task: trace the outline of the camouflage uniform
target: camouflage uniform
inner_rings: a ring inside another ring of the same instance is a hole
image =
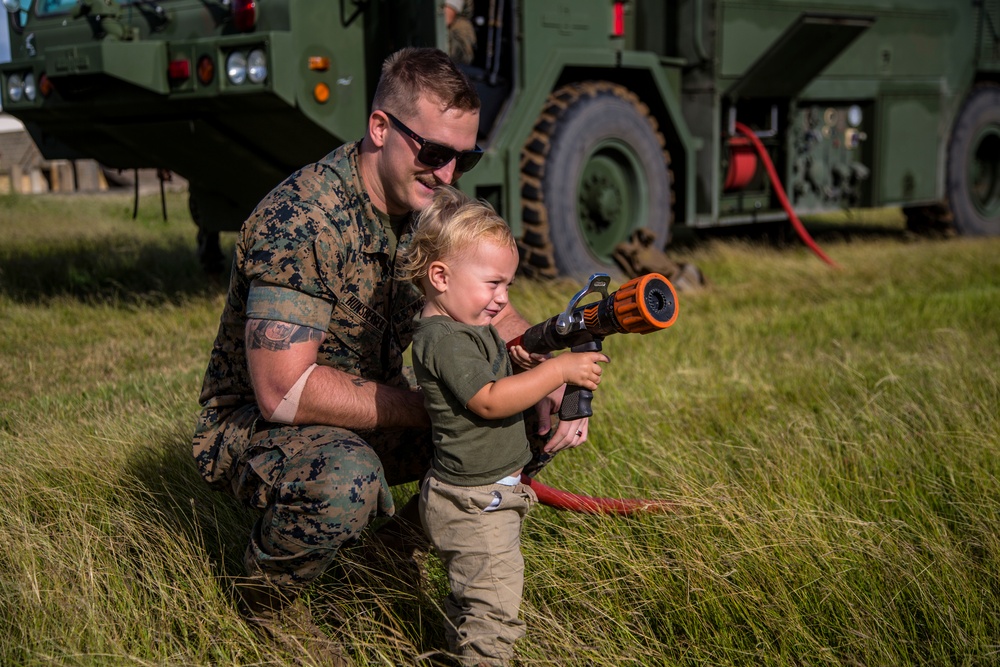
[[[469,64],[474,60],[477,40],[472,20],[471,1],[453,0],[446,0],[446,4],[451,6],[456,11],[456,17],[448,29],[448,35],[449,55],[456,63]]]
[[[388,430],[361,432],[319,425],[288,425],[269,422],[261,418],[248,372],[244,336],[247,318],[282,321],[328,332],[316,362],[376,382],[403,388],[413,387],[402,365],[402,352],[410,343],[414,316],[422,306],[422,296],[413,285],[392,280],[396,248],[409,242],[409,217],[391,220],[373,207],[358,174],[359,143],[346,145],[289,177],[260,203],[241,230],[226,304],[201,393],[202,408],[192,448],[201,475],[213,486],[230,490],[242,503],[264,511],[254,527],[245,557],[249,573],[264,573],[277,584],[303,585],[321,574],[331,563],[339,547],[352,540],[378,514],[391,514],[394,508],[389,486],[420,479],[429,467],[432,450],[429,430]]]

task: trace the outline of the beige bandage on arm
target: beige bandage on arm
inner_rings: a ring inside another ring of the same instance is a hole
[[[303,390],[310,375],[318,365],[314,363],[307,368],[295,383],[287,392],[271,416],[270,421],[288,424],[293,424]]]

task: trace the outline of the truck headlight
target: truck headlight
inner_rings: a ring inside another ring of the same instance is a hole
[[[37,94],[37,89],[34,76],[31,72],[24,74],[23,83],[22,85],[25,97],[29,101],[35,101]]]
[[[247,57],[241,52],[235,51],[230,53],[226,60],[226,67],[227,77],[230,82],[235,85],[241,85],[247,80]]]
[[[8,99],[12,102],[19,102],[22,100],[24,91],[23,86],[23,81],[21,75],[16,73],[9,75],[7,82],[7,91]]]
[[[251,82],[257,84],[261,83],[267,78],[267,60],[266,55],[262,49],[254,49],[249,54],[247,59],[248,77]]]

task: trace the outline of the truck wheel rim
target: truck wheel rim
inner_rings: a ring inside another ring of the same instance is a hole
[[[968,188],[970,199],[978,212],[985,218],[994,218],[1000,215],[1000,126],[992,125],[983,130],[975,141],[969,165]]]
[[[602,261],[610,261],[615,246],[626,240],[634,229],[640,227],[645,219],[649,194],[647,181],[638,161],[624,143],[609,139],[595,146],[581,173],[578,190],[578,213],[580,228],[584,239],[591,252]]]

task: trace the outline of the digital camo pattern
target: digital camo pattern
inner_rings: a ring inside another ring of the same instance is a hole
[[[201,393],[202,412],[195,439],[195,455],[201,474],[211,483],[225,483],[235,453],[229,440],[247,441],[254,418],[242,409],[256,404],[247,368],[244,334],[252,283],[255,290],[255,317],[289,322],[327,331],[327,338],[319,349],[317,362],[374,381],[403,387],[409,384],[402,370],[402,353],[412,338],[413,318],[423,303],[417,288],[392,281],[392,255],[397,244],[388,221],[375,210],[356,176],[358,144],[348,144],[291,176],[264,199],[245,224],[239,238],[227,299]],[[239,434],[230,434],[230,419],[237,419]],[[408,234],[398,240],[405,245]]]
[[[303,586],[324,572],[335,558],[339,547],[355,540],[373,518],[394,510],[389,485],[418,479],[426,469],[431,448],[427,431],[388,431],[360,434],[337,428],[317,426],[297,427],[268,423],[253,436],[245,464],[239,467],[240,473],[233,481],[233,491],[243,504],[264,511],[255,524],[245,556],[245,564],[250,574],[264,573],[275,585]],[[382,461],[392,462],[391,474],[383,468]]]
[[[445,4],[456,12],[453,20],[448,29],[448,49],[451,59],[460,64],[470,64],[474,61],[477,39],[475,29],[473,25],[473,2],[469,0],[446,0]]]
[[[388,485],[419,479],[429,466],[431,451],[429,433],[385,432],[363,435],[329,427],[272,425],[260,418],[247,368],[244,335],[247,316],[293,323],[327,331],[327,337],[319,349],[317,362],[366,379],[401,387],[412,386],[402,366],[402,353],[412,338],[413,318],[422,306],[422,297],[413,285],[392,280],[395,249],[409,241],[408,232],[397,240],[387,217],[375,211],[357,176],[358,144],[349,144],[294,174],[267,196],[245,223],[238,240],[228,296],[202,389],[202,407],[192,448],[200,473],[211,485],[228,489],[250,506],[264,510],[248,549],[250,570],[261,570],[276,578],[303,583],[322,571],[342,543],[353,538],[374,516],[394,510]]]
[[[469,17],[460,14],[453,22],[448,31],[449,56],[458,63],[465,64],[471,64],[475,57],[476,41],[475,29]]]

